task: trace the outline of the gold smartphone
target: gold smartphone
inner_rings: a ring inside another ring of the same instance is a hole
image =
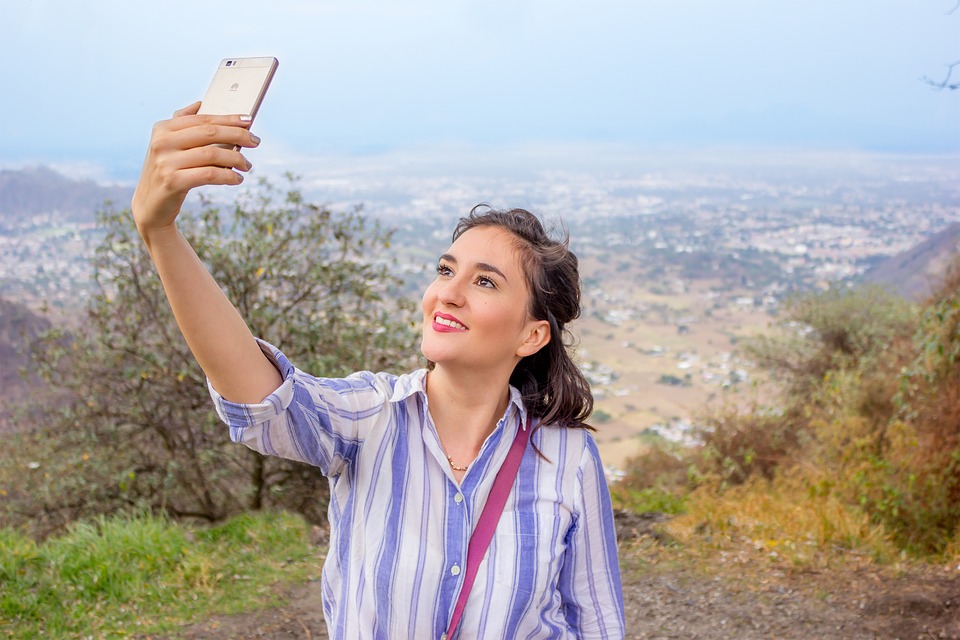
[[[222,60],[202,100],[198,114],[230,115],[237,114],[255,117],[278,66],[278,60],[273,57],[250,57],[248,58],[227,58]],[[238,149],[229,145],[220,145],[227,148]]]

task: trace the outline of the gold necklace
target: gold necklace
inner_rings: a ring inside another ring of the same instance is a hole
[[[446,455],[447,459],[452,469],[456,471],[465,471],[468,469],[469,465],[461,467],[462,466],[457,466],[449,455]]]

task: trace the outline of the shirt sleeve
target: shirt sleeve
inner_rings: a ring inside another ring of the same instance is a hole
[[[251,404],[232,402],[222,397],[208,380],[207,384],[219,416],[229,427],[231,439],[261,453],[307,463],[318,467],[328,476],[338,475],[353,461],[366,434],[374,427],[389,397],[389,392],[383,380],[373,373],[362,372],[340,379],[314,377],[297,369],[278,348],[258,339],[261,350],[280,372],[283,380],[280,386],[259,403]]]
[[[592,437],[585,433],[586,443],[578,472],[581,487],[580,504],[575,516],[575,521],[567,535],[567,546],[559,580],[559,586],[563,611],[568,624],[580,639],[623,639],[625,634],[624,609],[615,528],[609,491],[596,445]]]

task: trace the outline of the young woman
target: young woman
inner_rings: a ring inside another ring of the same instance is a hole
[[[579,315],[580,286],[576,258],[564,243],[550,239],[535,216],[523,210],[474,209],[456,228],[451,246],[438,260],[436,280],[424,292],[422,352],[431,367],[403,375],[360,372],[343,379],[320,379],[298,370],[277,348],[256,339],[176,228],[175,221],[188,190],[204,184],[238,184],[251,165],[241,152],[215,145],[258,146],[247,121],[238,116],[199,116],[196,103],[155,126],[132,207],[136,224],[155,264],[181,330],[207,377],[219,414],[230,427],[231,438],[259,451],[317,465],[330,479],[330,547],[321,578],[324,612],[331,638],[444,638],[465,577],[468,545],[496,477],[520,428],[529,430],[529,442],[463,611],[456,638],[623,638],[623,605],[612,511],[597,448],[584,422],[592,408],[591,391],[564,346],[565,325]]]

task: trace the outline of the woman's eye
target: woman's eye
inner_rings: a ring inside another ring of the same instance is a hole
[[[495,284],[493,280],[485,276],[478,276],[477,283],[482,286],[487,287],[495,288]]]
[[[449,267],[443,264],[438,264],[436,268],[437,275],[451,275],[452,271]]]

